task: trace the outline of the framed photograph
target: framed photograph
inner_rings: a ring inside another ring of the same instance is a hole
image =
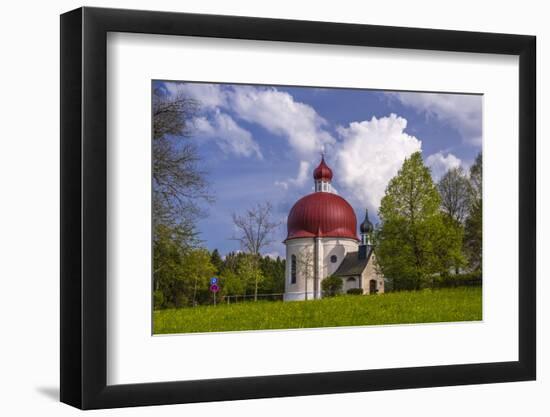
[[[82,409],[182,403],[533,380],[536,375],[536,254],[535,37],[529,36],[259,18],[92,8],[81,8],[61,15],[61,401]]]

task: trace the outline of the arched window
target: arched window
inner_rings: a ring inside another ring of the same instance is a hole
[[[296,257],[297,256],[293,255],[291,257],[291,284],[296,284]]]
[[[336,263],[337,261],[337,257],[336,255],[332,255],[330,258],[331,263]]]

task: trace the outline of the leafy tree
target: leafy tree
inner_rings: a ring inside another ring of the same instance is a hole
[[[221,291],[222,295],[227,296],[237,296],[245,294],[246,290],[246,283],[244,279],[242,279],[240,275],[230,269],[225,269],[222,273],[220,277],[221,287]]]
[[[182,244],[177,240],[178,234],[165,225],[157,225],[157,236],[153,248],[153,261],[154,267],[153,271],[154,301],[154,308],[157,309],[177,306],[181,304],[182,299],[177,297],[177,294],[181,292],[182,288],[176,277],[179,274],[184,250]]]
[[[393,289],[418,289],[436,273],[446,273],[448,266],[452,264],[460,250],[461,242],[459,234],[444,220],[440,210],[441,200],[439,193],[431,177],[430,171],[423,163],[421,153],[417,152],[406,159],[398,173],[389,183],[381,203],[379,214],[381,225],[377,235],[377,260],[385,276],[392,279]]]
[[[183,282],[187,293],[190,297],[193,306],[210,299],[209,286],[209,279],[215,272],[215,268],[210,261],[210,253],[205,249],[193,249],[186,252],[182,259],[181,271],[177,278]]]
[[[264,275],[263,277],[262,271],[259,266],[258,256],[249,254],[245,254],[247,255],[240,257],[237,269],[238,274],[246,285],[245,289],[252,286],[254,294],[254,301],[257,301],[258,288],[260,283],[264,280]]]
[[[153,272],[154,294],[153,300],[155,309],[178,307],[189,305],[194,305],[208,301],[210,296],[208,289],[209,278],[214,274],[215,268],[210,261],[210,255],[206,249],[200,249],[186,248],[174,238],[174,234],[165,226],[160,226],[162,231],[157,242],[154,246],[153,251],[155,268]]]
[[[450,217],[447,213],[443,213],[441,229],[439,233],[435,235],[437,240],[435,246],[435,254],[440,263],[439,268],[441,276],[447,276],[453,268],[456,274],[459,274],[461,267],[465,266],[466,262],[463,252],[464,227],[454,219]]]
[[[482,213],[483,209],[482,188],[482,155],[480,152],[470,170],[471,197],[471,203],[469,213],[465,223],[464,244],[465,251],[468,258],[469,265],[472,270],[482,270]]]

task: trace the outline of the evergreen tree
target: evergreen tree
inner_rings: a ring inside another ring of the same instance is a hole
[[[220,274],[221,270],[223,266],[223,261],[219,253],[218,249],[214,249],[212,252],[210,257],[210,261],[215,268],[216,268],[215,273],[216,274]]]
[[[276,259],[266,256],[261,258],[260,265],[264,279],[260,285],[260,292],[267,294],[280,294],[284,293],[285,266],[285,262],[278,256]],[[281,298],[275,297],[273,299],[279,299]]]

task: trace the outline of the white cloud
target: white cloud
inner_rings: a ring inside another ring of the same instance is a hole
[[[395,93],[386,93],[391,97],[398,99],[402,104],[415,109],[419,113],[423,113],[428,117],[435,117],[450,125],[458,131],[465,142],[475,145],[480,145],[482,141],[482,97],[478,95],[450,94],[425,93],[403,92],[397,92]]]
[[[421,150],[421,140],[404,132],[407,125],[407,120],[393,114],[389,116],[378,119],[374,117],[369,121],[353,122],[347,127],[341,127],[337,130],[342,140],[335,149],[336,169],[335,179],[346,188],[346,194],[353,197],[357,202],[375,212],[377,211],[389,180],[396,175],[404,160],[413,153]]]
[[[165,82],[166,90],[171,94],[184,94],[199,101],[206,118],[210,117],[212,111],[230,111],[234,116],[247,122],[258,125],[275,135],[285,138],[293,151],[303,158],[310,158],[315,154],[323,150],[326,145],[334,144],[335,140],[325,128],[328,123],[311,106],[294,100],[291,94],[280,91],[273,87],[235,86],[227,86],[215,84],[187,83]]]
[[[238,156],[247,156],[245,157],[255,156],[260,159],[263,158],[258,144],[254,141],[250,132],[242,128],[228,115],[216,110],[210,118],[203,117],[199,117],[194,120],[194,124],[197,130],[198,136],[203,138],[215,140],[216,144],[226,153],[232,153]]]
[[[310,177],[311,171],[310,173],[311,165],[308,161],[300,161],[298,172],[297,176],[295,178],[291,178],[285,181],[275,181],[275,185],[279,186],[285,189],[285,190],[289,188],[289,186],[303,186],[307,181]]]
[[[334,139],[324,128],[326,121],[309,105],[295,101],[290,94],[279,91],[275,88],[265,88],[242,86],[236,86],[228,97],[228,101],[232,110],[241,118],[251,123],[256,123],[272,133],[285,137],[293,150],[303,157],[310,157],[323,149],[324,145],[334,143]]]
[[[427,166],[430,167],[432,173],[432,177],[435,182],[439,181],[444,174],[450,169],[454,168],[458,168],[461,164],[461,160],[454,155],[449,152],[446,157],[441,151],[436,153],[428,156],[425,161]]]
[[[164,84],[167,90],[170,95],[176,95],[181,94],[199,101],[203,110],[212,109],[226,105],[227,98],[225,93],[219,84],[195,83],[169,82],[165,82]]]

